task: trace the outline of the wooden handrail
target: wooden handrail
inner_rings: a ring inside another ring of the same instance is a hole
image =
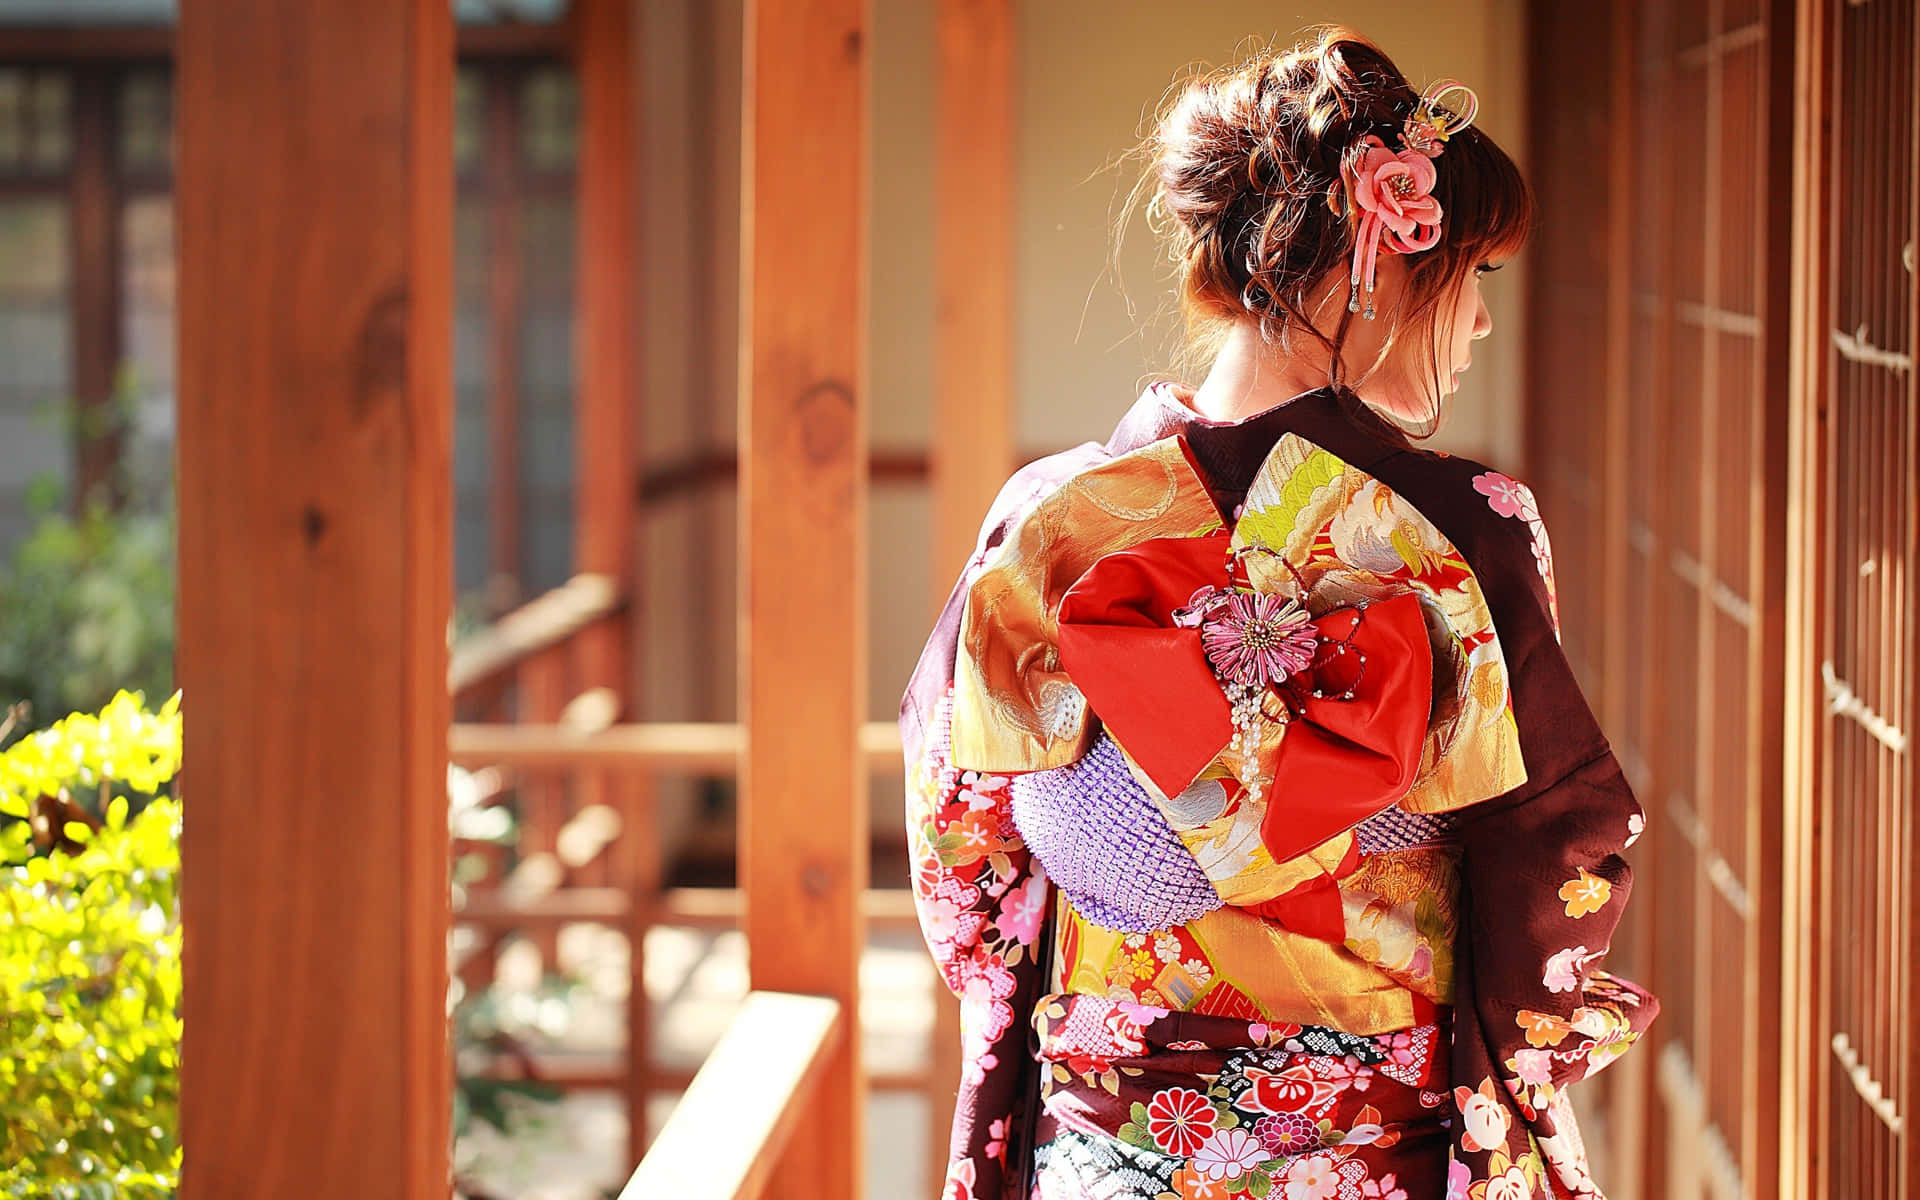
[[[617,614],[625,603],[614,580],[604,575],[582,574],[536,598],[452,646],[448,668],[448,690],[456,696],[544,651],[560,644],[595,622]]]
[[[829,1056],[848,1033],[839,1002],[825,997],[753,991],[695,1077],[623,1191],[619,1200],[750,1200],[760,1194],[808,1102]]]
[[[453,910],[453,923],[483,927],[520,928],[581,922],[611,923],[627,919],[635,909],[624,887],[566,887],[529,899],[517,899],[498,887],[473,887],[466,889]],[[744,910],[744,895],[735,887],[668,888],[650,901],[643,901],[648,925],[701,929],[725,929],[739,926]],[[874,926],[890,929],[913,929],[919,924],[911,890],[897,887],[873,887],[861,892],[862,917]]]
[[[464,723],[451,726],[449,751],[452,761],[460,765],[541,768],[604,768],[656,771],[695,771],[726,775],[736,773],[746,744],[742,725],[726,723],[642,723],[616,724],[595,732],[578,732],[556,726]],[[896,770],[901,766],[902,745],[897,728],[892,722],[869,722],[860,730],[860,749],[872,770]]]

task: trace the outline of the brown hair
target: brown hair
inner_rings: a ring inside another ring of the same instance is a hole
[[[1352,259],[1354,224],[1329,204],[1330,190],[1338,195],[1342,155],[1360,137],[1371,132],[1398,150],[1402,121],[1416,108],[1420,95],[1382,50],[1344,26],[1323,26],[1284,54],[1264,48],[1235,65],[1208,72],[1175,89],[1140,151],[1150,164],[1127,207],[1151,186],[1148,218],[1177,269],[1190,350],[1215,350],[1231,322],[1248,315],[1258,319],[1263,340],[1287,347],[1290,333],[1300,331],[1324,344],[1334,359],[1335,386],[1343,385],[1339,360],[1352,317],[1341,297],[1338,325],[1329,333],[1310,321],[1313,285]],[[1443,320],[1451,321],[1453,297],[1476,265],[1517,252],[1528,236],[1535,214],[1532,192],[1508,155],[1476,126],[1453,135],[1438,160],[1434,194],[1445,213],[1438,245],[1408,257],[1407,285],[1400,304],[1381,315],[1390,322],[1383,356],[1409,327],[1420,332],[1438,384],[1440,368],[1435,313],[1449,300]]]

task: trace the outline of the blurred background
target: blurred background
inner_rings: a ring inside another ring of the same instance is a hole
[[[1521,162],[1544,201],[1541,237],[1485,287],[1494,325],[1435,445],[1531,481],[1555,544],[1565,642],[1651,816],[1618,967],[1663,995],[1666,1012],[1646,1044],[1580,1097],[1598,1178],[1618,1197],[1786,1197],[1815,1175],[1834,1197],[1904,1196],[1920,1160],[1901,1118],[1916,1092],[1911,921],[1915,608],[1915,22],[1910,0],[1630,0],[1286,5],[874,0],[869,33],[868,720],[886,725],[996,481],[1020,462],[1106,434],[1148,381],[1173,375],[1183,331],[1143,218],[1115,227],[1142,164],[1125,159],[1175,80],[1317,21],[1340,20],[1379,42],[1415,83],[1452,75],[1479,92],[1479,124]],[[749,989],[739,911],[736,779],[704,739],[741,718],[736,652],[743,26],[740,0],[452,0],[459,56],[454,88],[453,775],[456,1177],[468,1195],[565,1199],[614,1193]],[[8,737],[137,688],[155,708],[173,690],[173,453],[176,409],[175,4],[168,0],[0,0],[0,697],[32,702]],[[911,915],[898,760],[879,752],[868,791],[871,887],[859,980],[871,1196],[935,1194],[958,1034]],[[940,296],[973,286],[1006,301],[977,404],[985,463],[940,482],[976,449],[936,437],[967,381]],[[628,376],[577,360],[588,262],[612,253],[634,282]],[[567,747],[644,721],[683,747],[639,780]],[[582,186],[583,146],[626,171],[632,229],[613,230]],[[1000,212],[954,213],[940,182],[956,169],[987,171]],[[599,429],[620,440],[612,486],[581,486]],[[805,239],[807,207],[758,213],[760,238]],[[956,269],[940,247],[983,230],[987,253]],[[1798,1135],[1777,1114],[1795,1090],[1820,1102]],[[981,111],[987,144],[956,142],[954,113]]]

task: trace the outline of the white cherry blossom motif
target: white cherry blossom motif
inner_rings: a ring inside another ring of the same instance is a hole
[[[1192,1166],[1211,1181],[1236,1180],[1268,1159],[1264,1146],[1246,1129],[1237,1127],[1214,1132],[1192,1157]]]
[[[1643,811],[1637,811],[1628,818],[1628,835],[1623,848],[1630,848],[1640,837],[1645,829],[1646,823]]]
[[[1339,1183],[1336,1160],[1330,1155],[1311,1155],[1296,1158],[1288,1165],[1284,1179],[1286,1200],[1331,1200],[1338,1195]]]

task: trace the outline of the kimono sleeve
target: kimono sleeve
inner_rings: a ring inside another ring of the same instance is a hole
[[[1448,1197],[1467,1195],[1473,1183],[1498,1181],[1488,1195],[1600,1197],[1590,1176],[1566,1089],[1624,1053],[1654,1019],[1659,1005],[1649,992],[1602,969],[1630,890],[1632,873],[1623,853],[1644,827],[1644,815],[1559,646],[1546,530],[1532,511],[1525,522],[1503,522],[1482,550],[1481,574],[1508,664],[1514,711],[1529,781],[1512,792],[1461,811],[1463,918],[1458,936],[1453,1079],[1457,1123]]]
[[[962,1062],[946,1176],[945,1200],[1006,1200],[1020,1194],[1027,1105],[1038,1102],[1037,1066],[1028,1049],[1028,1017],[1041,991],[1041,969],[1036,956],[1052,894],[1046,877],[1020,839],[1012,818],[1009,778],[954,767],[951,751],[952,684],[963,600],[983,561],[1024,511],[1059,480],[1092,460],[1093,445],[1033,464],[1009,480],[985,522],[976,551],[961,574],[925,648],[902,701],[900,719],[906,770],[906,822],[914,899],[924,938],[945,984],[961,1001]]]
[[[923,755],[908,773],[907,817],[914,897],[922,931],[942,978],[961,1003],[962,1062],[944,1195],[950,1200],[1018,1195],[1021,1155],[1030,1152],[1019,1136],[1038,1080],[1028,1046],[1028,1017],[1041,990],[1037,948],[1051,897],[1048,880],[1020,840],[1012,820],[1007,777],[954,768],[947,756],[950,706],[941,701]]]

